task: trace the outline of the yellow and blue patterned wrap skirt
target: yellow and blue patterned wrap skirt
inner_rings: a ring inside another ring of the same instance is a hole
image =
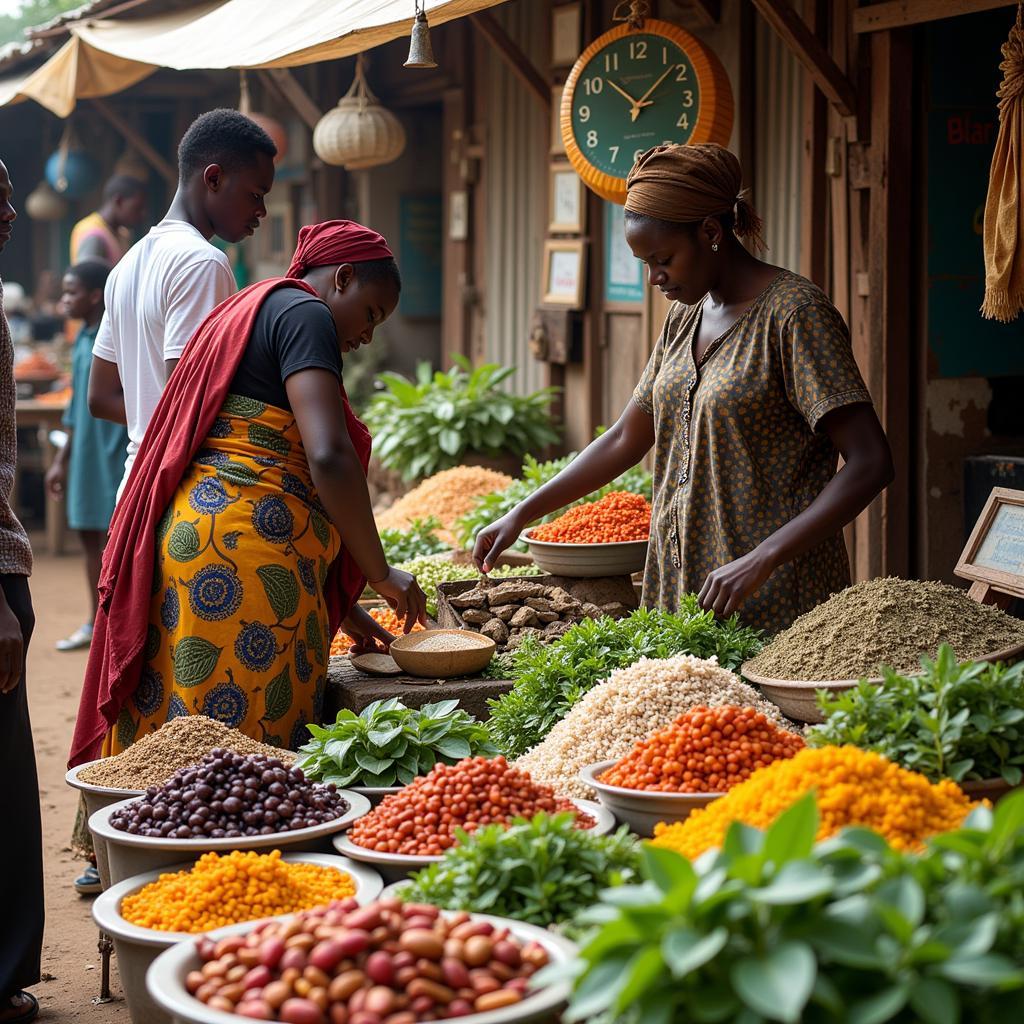
[[[294,749],[308,740],[307,723],[320,721],[331,641],[323,589],[329,566],[339,553],[340,537],[317,498],[293,413],[247,398],[229,395],[206,440],[181,481],[160,524],[145,660],[140,684],[108,736],[104,754],[115,754],[178,715],[203,714],[265,743]]]

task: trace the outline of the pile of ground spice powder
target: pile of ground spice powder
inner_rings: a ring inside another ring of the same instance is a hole
[[[925,582],[889,577],[857,583],[797,619],[745,666],[753,674],[777,679],[833,681],[878,676],[882,664],[902,673],[919,671],[922,654],[933,659],[942,643],[949,643],[960,661],[971,660],[1024,643],[1024,622],[995,608],[975,602],[963,590],[935,581]]]
[[[202,715],[188,715],[173,719],[158,730],[148,734],[120,754],[97,762],[79,773],[79,780],[92,785],[114,788],[140,790],[163,783],[179,769],[198,763],[211,749],[224,748],[243,755],[260,754],[277,758],[289,765],[294,759],[294,754],[259,742],[235,729]]]

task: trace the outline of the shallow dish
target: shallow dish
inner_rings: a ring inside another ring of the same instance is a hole
[[[389,655],[377,652],[360,655],[349,655],[349,660],[352,667],[366,674],[378,676],[392,676],[401,674],[402,669]]]
[[[65,777],[68,785],[82,793],[85,801],[87,818],[91,818],[94,813],[108,806],[141,796],[145,790],[135,789],[104,787],[84,782],[79,777],[79,773],[105,759],[100,759],[81,764],[67,772]],[[93,846],[102,887],[106,889],[111,883],[108,857],[106,843],[102,838],[94,836]]]
[[[599,781],[597,777],[617,762],[609,760],[584,767],[580,772],[580,778],[597,792],[600,803],[619,821],[627,824],[634,833],[645,838],[653,835],[655,826],[660,822],[683,822],[694,810],[708,805],[724,794],[652,792],[608,785]]]
[[[148,971],[147,986],[151,996],[176,1024],[239,1024],[244,1018],[210,1008],[187,993],[184,982],[189,972],[201,966],[193,941],[176,944],[159,955]],[[556,1019],[558,1011],[567,1003],[571,987],[569,981],[560,981],[533,994],[514,1006],[465,1016],[458,1019],[465,1024],[528,1024]],[[576,958],[577,946],[547,930],[515,920],[473,913],[471,919],[489,922],[496,927],[507,928],[521,942],[537,942],[547,950],[551,963],[564,964]],[[233,935],[245,935],[255,925],[251,923],[224,928],[210,935],[215,940]]]
[[[201,933],[170,932],[142,927],[126,921],[120,911],[122,901],[165,874],[190,869],[194,863],[185,862],[131,877],[111,887],[98,897],[92,907],[93,918],[100,929],[112,938],[118,965],[118,972],[132,1024],[169,1024],[172,1018],[153,1001],[146,988],[146,973],[157,956],[166,949],[178,943],[196,939]],[[355,898],[361,904],[369,903],[380,896],[384,884],[379,874],[367,866],[333,854],[292,853],[282,855],[282,860],[292,863],[309,863],[338,869],[348,873],[356,884]]]
[[[109,820],[113,813],[132,801],[126,800],[101,809],[89,818],[89,827],[94,837],[106,842],[108,851],[111,885],[133,876],[180,862],[195,862],[205,851],[228,852],[232,850],[267,850],[277,848],[286,853],[309,851],[331,852],[330,838],[370,811],[370,802],[366,797],[348,790],[338,790],[349,804],[349,809],[337,819],[304,829],[248,837],[185,839],[155,838],[132,834],[112,827]]]
[[[489,664],[497,648],[493,640],[473,631],[456,629],[431,629],[408,634],[397,638],[390,646],[391,657],[408,674],[424,678],[446,678],[472,675],[481,671]],[[446,651],[425,651],[416,649],[427,639],[452,634],[466,639],[467,649]]]
[[[354,843],[348,836],[339,834],[333,837],[332,842],[335,850],[348,858],[370,864],[382,875],[387,884],[404,880],[411,874],[441,860],[443,855],[414,855],[387,853],[366,848]],[[607,834],[615,828],[615,818],[611,811],[597,803],[589,800],[573,799],[575,805],[593,818],[596,822],[591,831],[598,835]]]
[[[519,537],[528,547],[536,565],[550,574],[580,578],[629,575],[644,569],[649,540],[595,544],[581,544],[550,542],[531,540],[528,529]]]

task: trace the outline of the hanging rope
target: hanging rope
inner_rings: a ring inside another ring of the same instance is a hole
[[[252,106],[247,76],[247,72],[244,69],[239,71],[239,94],[240,92],[238,107],[239,112],[247,116],[252,112]]]
[[[985,318],[1008,322],[1016,318],[1024,307],[1024,3],[1019,0],[1016,21],[1001,51],[1003,80],[998,90],[1000,128],[993,155],[984,218],[984,251],[986,286],[981,312]]]
[[[616,22],[627,22],[631,29],[641,29],[644,19],[650,15],[650,5],[648,0],[621,0],[614,9],[611,19]]]

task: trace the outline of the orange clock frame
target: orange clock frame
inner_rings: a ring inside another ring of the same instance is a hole
[[[728,75],[718,56],[705,44],[684,29],[663,20],[646,18],[637,30],[625,24],[611,29],[597,38],[584,50],[571,69],[562,94],[560,121],[562,140],[571,164],[586,185],[602,198],[623,205],[626,197],[626,178],[611,175],[594,167],[576,141],[572,125],[573,100],[584,69],[597,54],[611,43],[638,32],[662,36],[684,50],[693,68],[700,87],[700,106],[698,117],[687,143],[692,144],[711,142],[726,146],[731,135],[734,117],[734,99]]]

